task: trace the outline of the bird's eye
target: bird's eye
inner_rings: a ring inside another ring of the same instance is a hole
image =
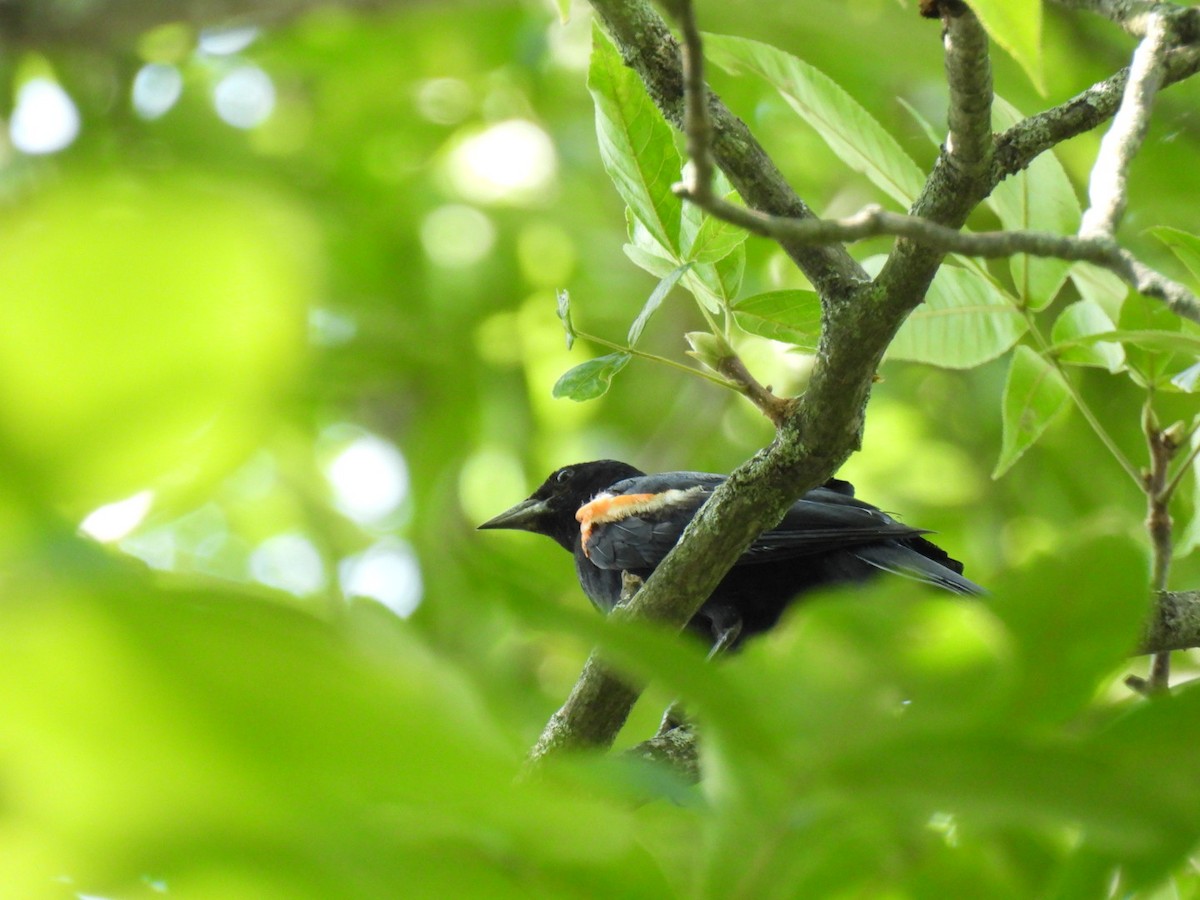
[[[556,475],[555,479],[557,483],[565,483],[573,477],[574,473],[572,469],[567,468],[559,471]]]

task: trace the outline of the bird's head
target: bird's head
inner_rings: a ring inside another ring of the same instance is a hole
[[[529,531],[549,536],[568,550],[573,550],[579,539],[579,524],[574,515],[579,507],[618,481],[643,474],[637,469],[625,463],[613,460],[601,460],[565,466],[553,472],[530,497],[478,526],[479,529],[505,529]]]

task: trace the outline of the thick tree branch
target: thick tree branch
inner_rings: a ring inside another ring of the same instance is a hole
[[[553,714],[529,755],[529,761],[534,764],[545,756],[561,752],[609,745],[626,720],[642,690],[609,666],[595,650],[589,657],[579,678],[563,706]]]
[[[631,748],[626,753],[631,757],[668,766],[690,783],[699,783],[701,775],[699,760],[699,749],[697,731],[691,725],[682,725],[659,734]]]

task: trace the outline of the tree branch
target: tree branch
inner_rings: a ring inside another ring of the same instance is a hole
[[[1167,48],[1168,28],[1163,16],[1150,15],[1145,36],[1134,55],[1121,103],[1102,142],[1089,181],[1089,207],[1084,213],[1078,233],[1083,237],[1114,236],[1127,202],[1127,177],[1129,169],[1145,138],[1154,99],[1162,83],[1164,66],[1163,58]]]
[[[629,749],[625,754],[630,757],[668,766],[690,783],[698,783],[701,777],[698,735],[694,727],[690,725],[682,725],[659,734]]]
[[[991,176],[993,186],[1005,178],[1024,169],[1041,153],[1066,140],[1092,130],[1114,115],[1121,102],[1129,76],[1129,69],[1125,68],[1089,88],[1062,104],[1031,116],[1014,125],[998,137]],[[1174,48],[1165,54],[1162,86],[1168,86],[1190,77],[1200,70],[1200,49],[1192,46]]]
[[[909,311],[919,304],[943,254],[910,243],[890,259],[891,282],[883,275],[875,284],[822,269],[825,280],[819,287],[824,305],[825,319],[817,363],[805,394],[791,406],[778,427],[777,440],[731,474],[690,522],[676,546],[658,566],[627,611],[631,620],[658,621],[681,629],[757,535],[775,525],[796,497],[827,479],[861,443],[865,406],[879,361]],[[972,176],[944,163],[944,154],[913,210],[943,224],[960,227],[969,211],[982,198],[986,176]],[[579,710],[589,720],[583,728],[589,735],[602,734],[595,746],[610,745],[623,716],[597,728],[597,715]],[[620,45],[632,39],[661,41],[665,32],[649,28],[631,32],[609,28]],[[721,154],[722,121],[709,101],[714,127],[714,158],[738,186]],[[659,44],[636,44],[621,51],[635,68]],[[620,12],[643,5],[596,0],[597,11]],[[668,98],[671,105],[663,113],[678,126],[682,107],[679,98]],[[662,91],[652,88],[651,95],[661,103]],[[754,206],[761,206],[743,192],[743,197]],[[846,251],[835,243],[839,256]]]
[[[705,107],[712,125],[711,154],[751,208],[731,208],[712,197],[706,207],[726,212],[730,220],[778,240],[816,286],[822,298],[823,322],[818,359],[806,392],[791,405],[778,423],[776,440],[732,473],[695,515],[676,544],[623,614],[632,620],[656,621],[681,629],[753,540],[778,522],[793,500],[827,478],[860,446],[865,407],[878,364],[905,317],[920,303],[949,246],[922,242],[932,225],[950,242],[970,237],[957,234],[969,214],[1008,172],[1003,167],[1037,155],[1021,156],[1046,138],[1046,127],[1032,140],[1018,127],[1009,130],[1006,161],[987,163],[989,138],[981,132],[979,107],[964,104],[958,122],[957,157],[942,153],[908,216],[900,216],[897,228],[912,229],[901,235],[878,278],[869,283],[842,246],[845,223],[821,223],[793,193],[747,129],[703,85],[696,68],[689,69],[690,108]],[[666,119],[679,127],[685,115],[679,45],[644,0],[592,0],[627,64],[637,71]],[[958,103],[981,92],[987,65],[980,58],[981,31],[970,10],[956,10],[958,22],[942,22],[961,42],[951,48],[962,57],[946,64],[963,75]],[[630,693],[616,712],[577,707],[577,718],[557,723],[566,730],[578,729],[592,746],[608,747],[626,716]],[[583,696],[594,690],[600,677],[590,665],[575,690]],[[1162,286],[1161,278],[1123,256],[1124,269]],[[1197,62],[1179,63],[1167,55],[1164,82]],[[684,33],[699,63],[698,32],[685,26]],[[1082,117],[1059,117],[1070,121],[1069,128],[1054,120],[1058,133],[1078,127]],[[682,191],[703,196],[706,189],[693,180]],[[1082,253],[1080,238],[1065,238],[1069,251]],[[1190,296],[1175,298],[1181,309],[1196,302]],[[826,241],[814,244],[813,236],[824,228]],[[1020,239],[1035,247],[1040,239],[1027,235]],[[879,227],[882,218],[854,227]]]
[[[679,45],[664,22],[646,0],[592,0],[592,5],[627,64],[638,74],[665,119],[680,129],[684,124],[684,82]],[[703,98],[712,123],[711,155],[749,207],[789,218],[815,218],[814,213],[795,193],[749,129],[714,94],[706,91]],[[782,247],[821,294],[845,292],[853,284],[867,281],[867,275],[842,246],[781,243]]]
[[[784,236],[795,242],[816,242],[833,241],[850,243],[882,235],[898,236],[939,252],[984,258],[1000,258],[1020,254],[1090,262],[1111,271],[1140,293],[1162,301],[1176,314],[1200,323],[1200,299],[1186,287],[1156,272],[1107,236],[1080,237],[1033,231],[963,232],[927,219],[891,212],[877,206],[869,206],[854,215],[838,220],[795,220],[769,216],[731,204],[708,193],[707,201],[689,188],[677,192],[715,216],[737,224],[756,234],[773,238]]]
[[[1183,592],[1161,591],[1158,595],[1158,603],[1155,613],[1147,625],[1136,653],[1143,655],[1200,647],[1200,591],[1187,591]]]
[[[1142,39],[1148,32],[1151,18],[1164,17],[1169,20],[1173,31],[1185,42],[1191,42],[1200,38],[1200,8],[1179,6],[1175,4],[1153,0],[1053,0],[1058,5],[1068,9],[1088,11],[1109,19],[1120,26],[1129,34]]]
[[[946,151],[951,164],[962,168],[972,176],[985,168],[990,162],[994,144],[991,128],[991,111],[993,93],[987,36],[977,18],[964,9],[961,13],[944,15],[944,61],[949,93],[948,121],[949,129]]]

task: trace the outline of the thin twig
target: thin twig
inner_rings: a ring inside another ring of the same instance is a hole
[[[705,83],[702,41],[690,0],[676,0],[675,7],[683,39],[682,53],[685,93],[684,129],[690,166],[686,182],[675,186],[676,193],[691,198],[700,206],[718,200],[712,190],[714,171],[710,148],[713,135],[707,104],[707,88]],[[790,408],[790,402],[778,397],[756,379],[726,341],[722,337],[717,343],[722,344],[719,355],[709,362],[719,374],[727,379],[778,427],[783,423]],[[717,326],[705,312],[714,336],[718,334]]]
[[[1153,391],[1147,397],[1143,409],[1142,424],[1147,443],[1150,466],[1145,474],[1143,487],[1147,500],[1146,528],[1151,540],[1152,556],[1151,589],[1157,594],[1166,590],[1173,546],[1172,521],[1169,511],[1170,494],[1168,490],[1169,467],[1178,447],[1159,426],[1153,411]],[[1153,654],[1148,680],[1138,688],[1145,694],[1165,693],[1169,685],[1170,665],[1170,651]]]
[[[1026,307],[1023,312],[1029,332],[1042,355],[1057,369],[1075,405],[1098,438],[1126,473],[1140,489],[1145,484],[1142,475],[1105,428],[1087,402],[1078,387],[1065,370],[1059,358],[1051,352],[1051,346],[1042,333],[1031,310]]]
[[[1121,26],[1128,33],[1139,38],[1144,37],[1150,27],[1149,19],[1159,17],[1169,18],[1180,39],[1186,41],[1195,40],[1200,32],[1200,8],[1181,7],[1175,4],[1150,0],[1054,0],[1058,5],[1065,8],[1089,11],[1106,18]]]
[[[1134,54],[1122,100],[1111,126],[1102,141],[1089,181],[1089,207],[1084,213],[1078,233],[1083,237],[1114,236],[1127,202],[1127,176],[1133,160],[1141,147],[1148,129],[1154,99],[1163,81],[1165,52],[1168,48],[1169,29],[1164,16],[1155,14],[1149,17],[1146,34]]]
[[[850,243],[882,235],[899,236],[942,251],[983,258],[998,258],[1020,254],[1090,262],[1111,271],[1144,295],[1162,301],[1176,314],[1200,323],[1200,300],[1190,290],[1148,267],[1106,236],[1083,237],[1031,231],[1009,231],[965,233],[916,216],[909,216],[870,206],[851,216],[836,220],[809,219],[799,220],[770,216],[729,203],[715,196],[703,203],[684,187],[676,186],[676,193],[702,207],[707,212],[762,236],[775,237],[785,235],[793,241]]]
[[[1200,454],[1200,441],[1193,441],[1189,453],[1180,465],[1166,486],[1165,490],[1169,496],[1173,496],[1175,491],[1191,468]],[[1191,440],[1194,427],[1189,432],[1180,436],[1182,440],[1177,444],[1182,447],[1182,442]]]
[[[666,357],[642,350],[636,347],[611,341],[604,338],[580,331],[574,331],[575,336],[580,339],[592,342],[607,349],[622,353],[670,367],[687,374],[705,379],[722,387],[741,391],[740,384],[693,367],[685,365]]]
[[[687,153],[691,166],[689,186],[693,192],[706,197],[710,196],[714,170],[711,152],[713,132],[707,104],[708,93],[704,78],[704,64],[701,37],[690,0],[676,0],[677,15],[683,40],[681,53],[684,82],[684,129]]]
[[[998,137],[991,178],[993,185],[1027,167],[1037,156],[1064,141],[1093,130],[1115,113],[1120,104],[1130,73],[1127,66],[1057,106],[1032,115],[1010,127]],[[1165,54],[1163,86],[1171,85],[1194,75],[1200,70],[1200,48],[1180,45]]]

